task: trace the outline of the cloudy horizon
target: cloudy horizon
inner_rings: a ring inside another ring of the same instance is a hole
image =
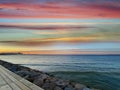
[[[106,0],[108,1],[100,0],[101,1],[93,0],[60,0],[62,1],[56,0],[48,0],[50,1],[44,0],[24,0],[26,1],[21,0],[17,0],[9,1],[11,0],[7,0],[5,1],[0,1],[0,53],[5,52],[21,52],[27,54],[120,54],[120,3],[119,5],[120,0]]]

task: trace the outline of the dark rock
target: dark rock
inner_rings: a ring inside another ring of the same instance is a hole
[[[39,78],[40,79],[36,79],[32,82],[35,84],[41,87],[43,84],[43,79]]]
[[[60,87],[57,86],[53,89],[56,90],[64,90]]]
[[[83,90],[92,90],[89,88],[83,88]]]
[[[42,87],[43,89],[48,90],[53,90],[55,88],[55,84],[51,83],[44,83]]]
[[[59,79],[52,77],[50,77],[50,76],[46,78],[45,81],[45,82],[54,83]]]
[[[75,90],[82,90],[87,87],[81,84],[76,84],[75,86]]]
[[[57,86],[64,87],[68,85],[70,83],[65,81],[64,81],[60,79],[61,80],[59,80],[55,82]]]
[[[21,76],[21,77],[25,77],[26,75],[31,76],[32,74],[28,71],[18,71],[15,73]]]
[[[68,86],[63,89],[65,90],[73,90],[75,89],[71,86]]]
[[[44,80],[49,77],[49,76],[45,74],[42,74],[38,77]]]
[[[70,85],[73,87],[75,87],[76,83],[74,82],[70,82]]]

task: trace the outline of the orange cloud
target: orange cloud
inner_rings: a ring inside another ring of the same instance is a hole
[[[115,40],[111,38],[111,40],[108,39],[110,38],[104,38],[106,37],[101,35],[97,34],[99,35],[91,35],[87,36],[73,37],[64,37],[50,38],[34,38],[21,41],[0,41],[2,43],[4,43],[10,45],[25,46],[31,46],[29,47],[34,46],[51,46],[57,43],[64,43],[62,42],[67,43],[72,43],[70,44],[77,43],[81,43],[96,42],[119,42],[119,40],[116,40],[115,38]]]

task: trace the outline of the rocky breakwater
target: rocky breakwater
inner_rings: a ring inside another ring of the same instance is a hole
[[[91,89],[84,85],[77,83],[65,80],[60,79],[55,77],[54,76],[47,73],[36,70],[31,69],[27,67],[22,66],[15,64],[10,63],[0,60],[0,65],[4,66],[6,68],[22,77],[35,84],[46,90],[99,90],[97,89]]]

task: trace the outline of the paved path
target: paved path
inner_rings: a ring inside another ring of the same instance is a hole
[[[30,82],[19,76],[12,72],[0,65],[0,90],[43,90],[43,89]]]

